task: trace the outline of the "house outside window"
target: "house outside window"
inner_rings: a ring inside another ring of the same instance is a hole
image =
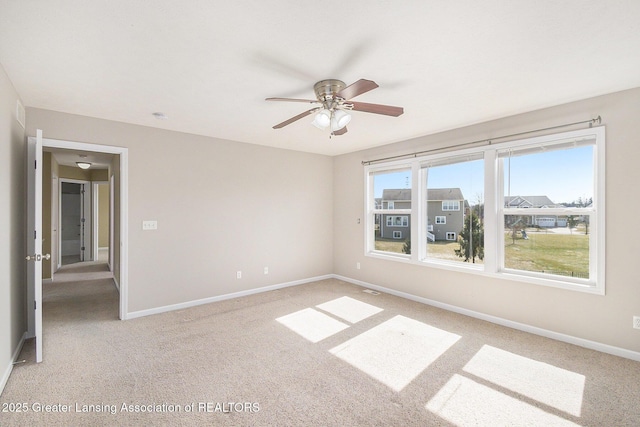
[[[431,267],[466,271],[540,285],[599,294],[605,292],[605,128],[600,126],[586,129],[505,142],[373,164],[365,167],[367,185],[365,255],[386,258],[402,257],[407,262]],[[399,228],[404,220],[386,219],[390,216],[407,218],[402,236],[410,241],[411,251],[389,250],[382,240],[398,236],[397,229],[389,231],[383,238],[377,227],[387,228],[387,220]],[[394,203],[394,209],[377,209],[374,199],[382,197],[383,189]],[[483,255],[482,262],[462,261],[452,253],[468,255],[478,248]],[[388,184],[394,175],[417,187],[401,189],[398,185]],[[480,165],[480,179],[459,176]],[[480,186],[469,190],[468,181]],[[459,214],[461,218],[459,224],[453,217]]]

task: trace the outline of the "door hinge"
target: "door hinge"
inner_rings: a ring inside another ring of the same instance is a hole
[[[38,231],[34,230],[34,240],[37,239],[37,232]]]
[[[37,306],[37,301],[34,300],[34,310],[36,310]]]
[[[37,160],[34,160],[34,169],[37,169]]]

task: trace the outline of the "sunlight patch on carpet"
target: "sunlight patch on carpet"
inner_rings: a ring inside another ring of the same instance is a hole
[[[398,392],[406,386],[462,337],[406,317],[398,315],[387,321],[330,350],[331,353]]]
[[[383,311],[383,309],[346,296],[318,305],[315,307],[332,314],[351,323],[356,323]]]
[[[566,426],[575,427],[579,425],[552,414],[527,403],[504,394],[460,375],[455,374],[426,405],[426,409],[452,423],[458,426],[478,425],[495,426]]]
[[[292,330],[311,342],[316,343],[345,329],[350,326],[337,320],[329,316],[311,308],[307,308],[276,319],[280,323]]]
[[[495,384],[575,416],[580,416],[581,412],[585,382],[585,376],[580,374],[514,354],[485,344],[468,363],[462,370],[491,382]]]

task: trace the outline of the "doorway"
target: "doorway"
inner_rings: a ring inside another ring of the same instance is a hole
[[[51,241],[53,253],[57,252],[57,259],[52,267],[52,275],[59,275],[58,266],[63,267],[62,259],[74,263],[67,265],[81,267],[74,261],[106,262],[114,280],[119,296],[118,316],[122,320],[126,319],[127,310],[128,258],[128,215],[127,211],[128,177],[128,148],[43,138],[43,151],[51,153],[58,165],[53,164],[51,185],[58,188],[57,192],[61,197],[53,198],[51,217],[51,235],[46,237]],[[62,233],[65,228],[62,222],[62,195],[66,198],[75,199],[75,205],[80,204],[84,211],[73,219],[73,227],[70,231],[75,235],[65,240],[65,252],[62,247]],[[78,161],[92,163],[88,170],[80,171]],[[85,199],[78,203],[78,191]]]
[[[76,181],[60,179],[60,230],[59,241],[61,265],[65,265],[94,260],[91,241],[95,238],[92,234],[91,186],[89,181]]]

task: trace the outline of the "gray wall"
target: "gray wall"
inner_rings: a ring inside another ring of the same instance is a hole
[[[632,315],[640,315],[640,281],[637,269],[640,250],[636,237],[634,216],[640,209],[640,198],[634,184],[640,181],[640,119],[640,88],[524,114],[350,154],[334,158],[334,203],[337,208],[334,212],[334,270],[336,274],[459,307],[564,334],[635,351],[640,351],[640,330],[632,329]],[[606,295],[602,296],[458,272],[378,259],[364,256],[364,220],[358,225],[358,218],[364,219],[364,182],[362,161],[439,147],[444,147],[476,140],[591,119],[602,115],[606,131]],[[358,261],[362,269],[355,269]]]
[[[25,173],[26,153],[24,130],[16,120],[16,103],[18,95],[0,64],[0,391],[11,364],[13,352],[15,351],[26,328],[26,300],[25,283],[26,279],[25,260],[25,214],[26,208],[24,195],[26,177]]]
[[[330,157],[216,139],[38,109],[29,108],[27,134],[34,135],[37,128],[41,128],[45,138],[127,147],[129,151],[129,304],[128,313],[330,274],[333,270],[332,243],[333,217],[332,161]],[[158,231],[142,231],[142,220],[158,220]],[[242,279],[236,279],[237,270],[242,270]],[[263,275],[264,267],[269,267],[269,275]]]

